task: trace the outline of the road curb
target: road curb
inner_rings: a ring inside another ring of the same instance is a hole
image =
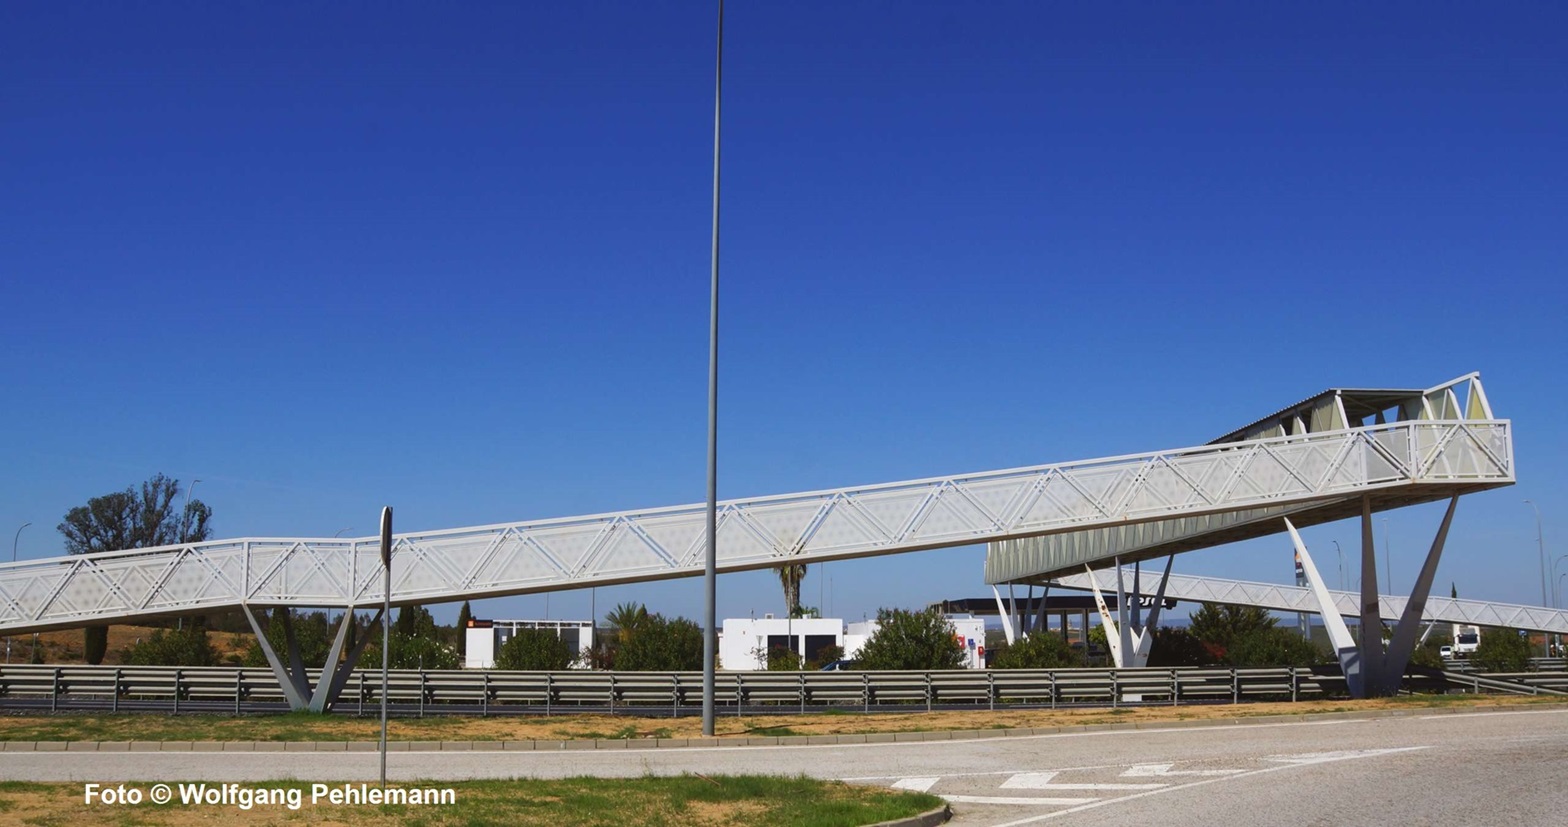
[[[395,741],[388,742],[388,752],[625,750],[707,748],[791,748],[843,745],[898,744],[1116,732],[1240,726],[1261,726],[1336,720],[1370,720],[1484,712],[1517,712],[1568,709],[1568,702],[1525,706],[1492,704],[1401,709],[1347,710],[1312,713],[1287,713],[1244,717],[1065,725],[1045,727],[984,730],[943,730],[810,736],[803,741],[774,737],[619,739],[528,741]],[[196,742],[187,741],[0,741],[0,752],[376,752],[376,742],[252,741]]]
[[[868,827],[935,827],[948,821],[951,817],[951,809],[949,804],[908,818],[885,821],[866,826]]]

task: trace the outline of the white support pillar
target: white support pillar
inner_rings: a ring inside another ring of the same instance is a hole
[[[992,584],[993,595],[997,605],[999,618],[1002,624],[1005,639],[1008,645],[1014,644],[1015,636],[1014,631],[1010,616],[1007,610],[996,586]]]
[[[1404,672],[1421,632],[1421,620],[1436,570],[1458,502],[1456,495],[1450,503],[1392,637],[1385,647],[1382,637],[1382,625],[1375,582],[1375,561],[1371,539],[1370,509],[1363,503],[1363,577],[1374,578],[1371,590],[1363,579],[1361,612],[1362,624],[1359,646],[1352,638],[1298,532],[1287,517],[1285,522],[1321,611],[1327,631],[1345,676],[1348,692],[1356,698],[1395,694],[1399,691]]]
[[[1120,636],[1116,621],[1111,615],[1097,584],[1094,578],[1092,569],[1086,566],[1086,571],[1090,576],[1090,582],[1098,611],[1102,620],[1102,625],[1106,632],[1107,644],[1111,651],[1113,663],[1118,667],[1122,667],[1122,657],[1120,649]],[[1084,630],[1085,640],[1089,639],[1087,626]]]
[[[1352,697],[1364,697],[1363,669],[1360,652],[1335,604],[1312,559],[1293,524],[1286,517],[1285,522],[1289,533],[1302,562],[1304,573],[1318,602],[1327,632],[1347,682],[1347,686]]]
[[[295,637],[285,614],[280,619],[284,624],[289,668],[271,645],[265,629],[247,605],[241,606],[256,635],[257,641],[273,672],[292,711],[308,710],[319,713],[328,711],[336,701],[371,637],[368,631],[382,618],[382,611],[378,612],[363,635],[340,662],[350,626],[355,622],[352,607],[345,611],[327,660],[317,678],[316,685],[312,687]]]

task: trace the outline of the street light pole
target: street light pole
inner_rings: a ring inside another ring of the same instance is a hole
[[[23,529],[31,525],[30,520],[17,529],[13,539],[13,556],[12,561],[14,564],[17,560],[17,547],[19,536]],[[6,649],[5,662],[9,665],[11,656],[12,640],[11,636],[7,635],[6,640]]]
[[[710,320],[710,349],[708,415],[708,442],[705,567],[704,572],[705,620],[704,635],[702,732],[707,738],[715,735],[716,601],[716,520],[718,349],[720,187],[720,134],[722,90],[723,0],[719,0],[716,55],[712,205]]]
[[[1389,537],[1388,517],[1382,520],[1384,529],[1385,563],[1385,593],[1390,594],[1394,593],[1392,584],[1391,565],[1391,545]]]
[[[202,481],[199,479],[193,479],[190,486],[185,493],[185,502],[182,514],[182,524],[180,542],[182,543],[189,542],[190,514],[190,505],[191,495],[195,487]]]
[[[1522,502],[1530,505],[1535,513],[1538,531],[1538,544],[1540,563],[1540,569],[1542,577],[1542,600],[1544,606],[1548,601],[1546,554],[1544,550],[1544,534],[1542,528],[1542,522],[1538,506],[1531,500],[1527,499]]]
[[[24,529],[32,524],[31,522],[27,522],[17,529],[13,541],[13,554],[12,561],[13,563],[17,562],[17,545],[20,533]]]
[[[1339,582],[1341,591],[1345,591],[1344,556],[1338,540],[1333,540],[1338,557],[1339,565]]]

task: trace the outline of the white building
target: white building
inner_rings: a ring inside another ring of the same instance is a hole
[[[775,618],[769,615],[759,619],[744,618],[723,620],[719,640],[719,660],[723,670],[754,671],[767,669],[767,653],[775,648],[795,651],[804,660],[817,660],[822,649],[828,646],[844,647],[844,625],[842,619],[800,618]]]
[[[552,630],[569,644],[578,655],[574,668],[587,668],[587,656],[594,644],[594,630],[592,621],[550,620],[486,620],[470,619],[465,634],[466,646],[464,667],[469,668],[490,669],[495,667],[496,652],[520,629],[543,629]]]
[[[767,669],[767,652],[779,648],[792,650],[808,661],[817,660],[822,648],[831,645],[841,647],[845,659],[855,659],[860,649],[878,630],[878,622],[874,620],[845,624],[842,619],[799,618],[791,619],[766,616],[761,619],[724,619],[719,641],[720,666],[725,670],[752,671]],[[967,615],[948,615],[956,637],[966,652],[966,668],[984,668],[985,627],[983,619]]]

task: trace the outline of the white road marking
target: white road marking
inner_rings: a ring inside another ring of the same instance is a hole
[[[1301,762],[1284,762],[1273,766],[1229,776],[1209,778],[1102,801],[1096,801],[1045,814],[1004,823],[993,827],[1017,827],[1099,807],[1185,789],[1286,770],[1309,765]],[[1380,754],[1428,749],[1427,745],[1393,750],[1346,751],[1335,758],[1326,758],[1311,763],[1324,763],[1337,760],[1350,760]]]
[[[1075,806],[1089,804],[1100,800],[1096,798],[1019,797],[978,796],[960,795],[942,795],[943,799],[951,803],[1008,805]]]
[[[1225,776],[1239,774],[1247,771],[1242,769],[1184,770],[1179,771],[1173,770],[1174,764],[1166,763],[1164,764],[1137,764],[1120,774],[1124,777],[1156,777],[1179,776]]]
[[[1266,756],[1263,760],[1302,765],[1313,764],[1383,755],[1422,749],[1426,747],[1408,747],[1380,749],[1334,751],[1285,755]]]
[[[1057,771],[1016,773],[999,786],[1003,789],[1020,789],[1078,791],[1138,791],[1162,788],[1169,785],[1161,783],[1132,784],[1122,783],[1052,783]]]
[[[940,780],[940,777],[915,777],[911,778],[903,778],[891,785],[895,789],[907,790],[917,792],[927,792],[936,782]]]
[[[1551,714],[1564,714],[1568,709],[1559,708],[1555,709],[1484,712],[1468,712],[1421,716],[1417,720],[1448,720],[1456,718],[1475,717],[1485,717],[1507,715],[1528,715]]]

